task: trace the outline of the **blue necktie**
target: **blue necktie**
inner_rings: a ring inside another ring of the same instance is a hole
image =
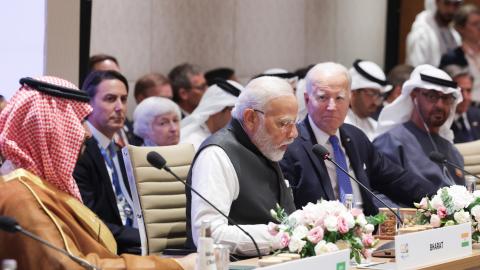
[[[344,173],[340,168],[336,167],[337,182],[339,189],[339,197],[341,202],[345,202],[345,194],[352,194],[352,188],[350,180],[347,174]],[[346,171],[348,171],[348,169],[345,155],[340,146],[337,136],[330,136],[329,139],[333,149],[334,159],[337,164]]]
[[[132,226],[133,222],[133,212],[131,207],[126,199],[126,198],[122,191],[120,184],[117,170],[114,164],[113,159],[116,155],[115,146],[114,142],[111,142],[108,146],[106,150],[102,147],[100,148],[103,156],[107,164],[112,171],[112,181],[115,191],[117,201],[117,205],[120,204],[121,209],[118,210],[123,211],[125,218],[125,226]]]

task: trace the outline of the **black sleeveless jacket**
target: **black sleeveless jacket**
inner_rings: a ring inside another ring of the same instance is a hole
[[[232,119],[229,125],[211,136],[204,141],[200,147],[195,157],[191,167],[202,150],[209,146],[214,145],[221,147],[226,153],[232,163],[238,178],[239,184],[239,194],[237,199],[232,202],[229,217],[239,224],[266,224],[274,221],[270,213],[270,209],[274,209],[277,203],[289,213],[295,212],[295,208],[291,191],[286,185],[284,178],[278,163],[268,160],[251,141],[238,120]],[[186,213],[187,217],[187,246],[193,249],[194,245],[192,240],[191,227],[191,192],[186,189],[187,199]],[[190,170],[187,181],[190,185],[192,182],[191,174],[193,172]]]

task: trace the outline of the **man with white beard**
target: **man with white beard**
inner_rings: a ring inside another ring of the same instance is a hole
[[[253,79],[241,93],[232,112],[232,119],[229,125],[211,136],[201,145],[193,162],[187,181],[199,192],[233,220],[238,223],[255,238],[261,252],[265,254],[279,247],[269,233],[266,224],[274,221],[269,211],[279,204],[288,214],[295,210],[292,196],[278,164],[287,148],[297,135],[295,123],[298,108],[292,87],[284,80],[274,77],[267,76]],[[188,236],[187,245],[193,248],[197,243],[202,221],[211,221],[212,236],[215,242],[229,246],[231,252],[244,255],[252,255],[256,252],[252,241],[236,227],[229,225],[228,221],[214,209],[195,194],[187,191],[187,224]]]

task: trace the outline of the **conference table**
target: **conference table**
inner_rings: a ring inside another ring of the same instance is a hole
[[[421,268],[416,269],[429,270],[469,270],[480,269],[480,250],[474,248],[472,255],[468,256],[458,259],[444,262],[433,265],[426,266]],[[231,266],[236,269],[241,269],[240,266],[257,266],[258,258],[253,258],[251,259],[243,260],[231,263]],[[373,257],[371,261],[378,262],[390,262],[394,259],[382,258],[377,258]],[[364,268],[360,268],[352,267],[349,269],[366,269]]]

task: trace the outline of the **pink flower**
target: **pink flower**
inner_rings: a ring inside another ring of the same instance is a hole
[[[362,242],[365,247],[370,247],[374,242],[374,237],[370,234],[364,234],[362,237]]]
[[[314,224],[314,226],[320,226],[324,227],[324,219],[322,218],[320,218],[316,220]]]
[[[348,232],[349,230],[348,224],[345,218],[343,217],[338,217],[337,222],[338,227],[338,231],[342,234],[344,234]]]
[[[363,213],[362,209],[357,208],[353,208],[351,211],[351,214],[355,217],[359,216],[360,214],[364,214]]]
[[[283,232],[280,238],[280,243],[283,248],[289,247],[288,246],[290,241],[290,235],[289,237],[288,233]]]
[[[423,197],[420,202],[419,204],[419,208],[427,210],[425,209],[428,209],[428,199],[427,197]]]
[[[368,260],[367,261],[371,259],[372,255],[372,250],[369,248],[365,248],[367,249],[363,249],[361,252],[364,258]]]
[[[437,214],[440,218],[441,219],[446,217],[447,215],[447,210],[444,206],[440,206],[437,210]]]
[[[273,236],[277,235],[278,233],[278,224],[271,222],[269,222],[267,226],[268,230],[269,233]]]
[[[440,227],[441,223],[441,220],[439,216],[435,214],[432,214],[430,220],[430,224],[435,228]]]
[[[324,231],[322,227],[318,226],[310,230],[307,235],[307,239],[314,244],[316,244],[323,239],[324,233]]]

